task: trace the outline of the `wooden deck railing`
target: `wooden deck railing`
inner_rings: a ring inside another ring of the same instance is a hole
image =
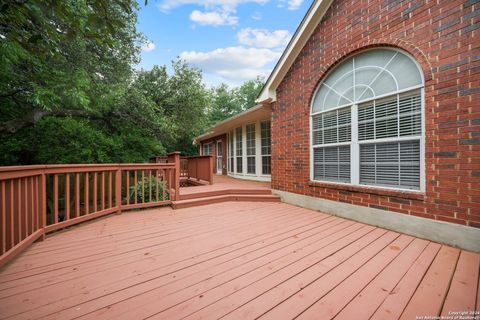
[[[187,157],[187,177],[192,179],[203,180],[213,184],[213,156],[210,155],[206,156],[195,156]]]
[[[169,156],[169,163],[121,164],[63,165],[18,166],[10,167],[0,167],[0,267],[9,261],[35,240],[43,238],[47,233],[111,213],[120,213],[124,210],[171,204],[172,200],[179,200],[180,170],[180,153],[174,153]]]
[[[213,156],[209,155],[205,156],[196,156],[180,157],[180,177],[190,179],[203,180],[213,184]],[[151,158],[152,162],[160,163],[164,163],[171,162],[171,154],[168,156],[156,156]]]

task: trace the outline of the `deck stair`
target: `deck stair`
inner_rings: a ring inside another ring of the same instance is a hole
[[[272,194],[270,189],[233,188],[235,189],[209,190],[211,191],[198,192],[180,195],[180,200],[172,202],[172,207],[175,209],[185,208],[229,201],[239,201],[262,202],[280,202],[280,197]]]

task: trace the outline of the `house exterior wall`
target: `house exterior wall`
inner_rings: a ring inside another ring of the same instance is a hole
[[[272,185],[273,189],[428,218],[476,227],[480,227],[480,35],[479,21],[480,3],[475,0],[443,2],[431,1],[335,0],[286,75],[277,90],[277,100],[272,107]],[[314,182],[310,182],[310,107],[316,88],[327,73],[345,58],[356,52],[373,47],[390,47],[402,49],[414,57],[421,66],[425,80],[424,96],[425,162],[426,192],[409,192],[378,188]]]
[[[203,140],[199,143],[201,143],[199,147],[199,154],[202,154],[202,148],[203,144],[211,143],[211,155],[213,155],[214,162],[213,169],[213,173],[217,173],[217,142],[220,141],[222,142],[222,174],[225,175],[227,174],[227,159],[226,161],[227,155],[226,151],[227,145],[227,136],[226,134],[222,134],[208,139]]]

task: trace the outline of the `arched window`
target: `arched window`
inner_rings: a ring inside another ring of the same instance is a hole
[[[373,49],[356,55],[343,62],[331,72],[320,85],[313,99],[311,109],[311,147],[312,163],[311,178],[316,181],[327,181],[363,185],[389,187],[404,189],[424,190],[423,165],[423,151],[424,147],[422,118],[423,110],[423,75],[417,63],[408,55],[400,51],[391,49]]]

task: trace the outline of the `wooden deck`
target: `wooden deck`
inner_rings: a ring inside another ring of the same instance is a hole
[[[413,319],[417,316],[448,315],[449,311],[460,312],[479,310],[479,255],[378,228],[281,203],[228,202],[173,211],[170,207],[125,213],[89,222],[50,236],[43,242],[36,243],[0,271],[0,319],[146,319],[333,319]]]
[[[222,175],[213,175],[213,184],[211,185],[207,184],[199,186],[195,186],[183,187],[180,188],[180,194],[181,196],[205,193],[206,192],[222,191],[229,190],[270,190],[270,182],[261,182],[248,180],[236,179],[228,176]]]

